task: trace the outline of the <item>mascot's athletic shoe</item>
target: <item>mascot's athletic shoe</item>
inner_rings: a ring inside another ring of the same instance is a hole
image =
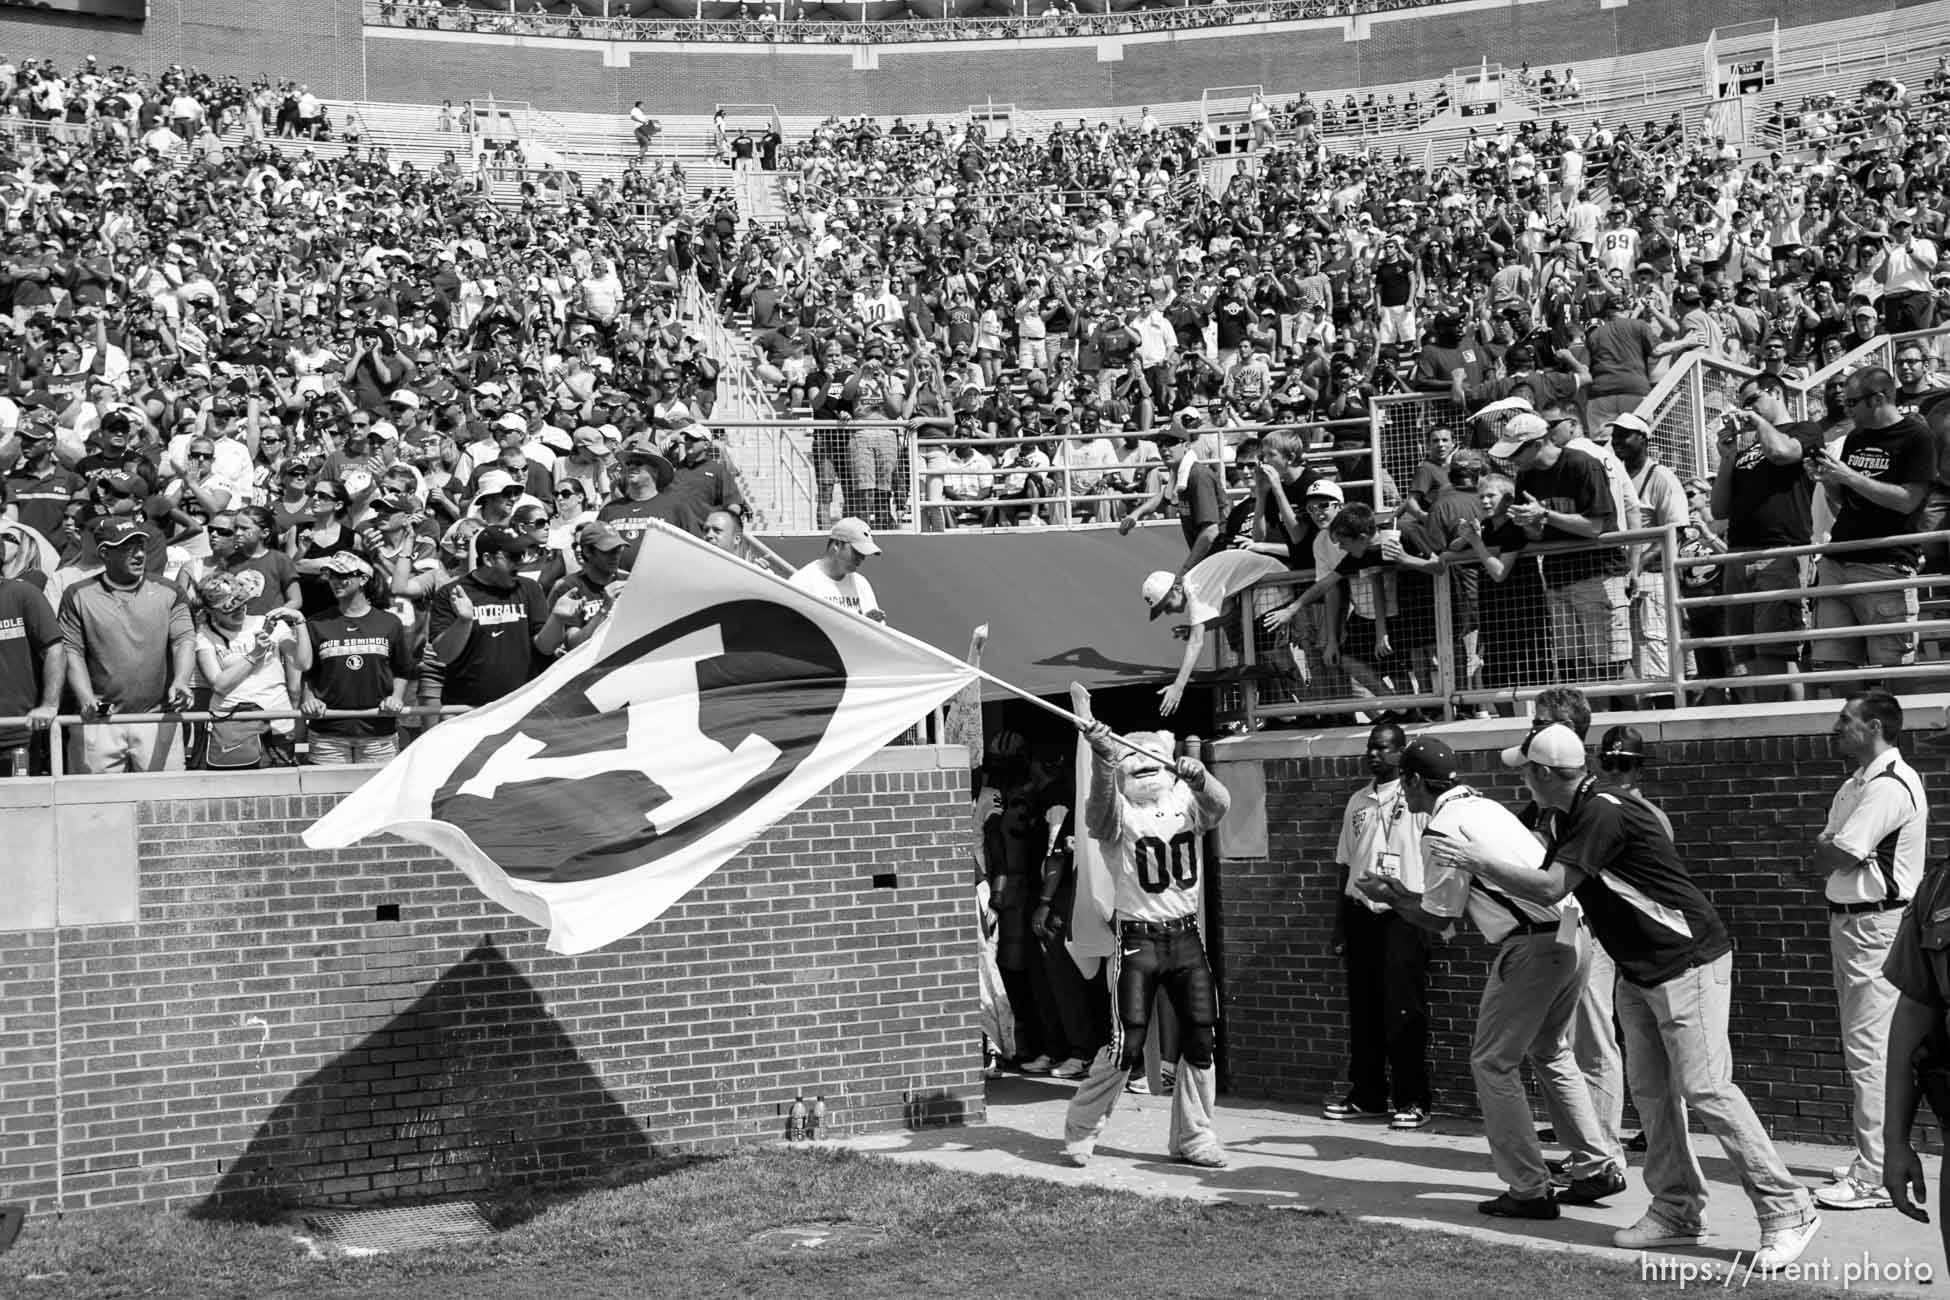
[[[1534,1198],[1517,1198],[1507,1191],[1495,1198],[1478,1204],[1479,1212],[1492,1217],[1546,1221],[1559,1219],[1560,1215],[1557,1201],[1550,1193]]]
[[[1180,1162],[1203,1168],[1222,1169],[1229,1167],[1229,1162],[1222,1149],[1215,1147],[1208,1147],[1176,1153],[1173,1158]]]
[[[1070,1164],[1081,1169],[1086,1169],[1090,1166],[1091,1157],[1088,1152],[1077,1150],[1066,1149],[1063,1154],[1066,1161]]]

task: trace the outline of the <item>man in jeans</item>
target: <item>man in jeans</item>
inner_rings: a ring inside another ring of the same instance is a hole
[[[1689,1112],[1716,1136],[1756,1209],[1762,1237],[1752,1262],[1755,1272],[1774,1273],[1799,1259],[1821,1224],[1809,1194],[1783,1163],[1745,1096],[1733,1081],[1728,1029],[1731,1000],[1731,943],[1716,911],[1679,862],[1672,840],[1647,805],[1603,788],[1587,773],[1583,743],[1570,728],[1552,724],[1503,754],[1505,765],[1519,768],[1540,807],[1560,811],[1540,871],[1486,859],[1475,865],[1479,878],[1516,899],[1552,905],[1574,892],[1598,940],[1619,970],[1615,1005],[1624,1036],[1627,1077],[1647,1134],[1645,1180],[1654,1200],[1644,1217],[1612,1238],[1618,1248],[1644,1250],[1697,1245],[1705,1235],[1706,1185],[1686,1132]]]
[[[318,766],[385,762],[397,755],[397,716],[404,706],[411,665],[404,626],[392,612],[372,608],[366,589],[373,572],[368,563],[354,553],[340,552],[323,561],[322,569],[338,607],[331,614],[307,622],[298,630],[297,664],[304,679],[301,709],[310,719],[310,761]],[[318,716],[328,710],[374,710],[381,715],[373,718],[326,719]]]
[[[1895,378],[1881,367],[1867,367],[1847,379],[1846,402],[1854,423],[1837,455],[1815,454],[1804,462],[1834,513],[1831,544],[1907,535],[1936,475],[1936,454],[1929,428],[1915,416],[1903,415],[1897,404]],[[1818,563],[1814,612],[1817,629],[1831,630],[1915,622],[1919,610],[1916,588],[1855,594],[1833,590],[1851,584],[1889,581],[1914,575],[1921,559],[1918,546],[1901,542],[1824,554]],[[1815,669],[1900,665],[1913,661],[1917,638],[1912,630],[1814,640]]]

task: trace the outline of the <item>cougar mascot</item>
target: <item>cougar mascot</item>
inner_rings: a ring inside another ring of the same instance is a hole
[[[1115,988],[1116,1022],[1109,1046],[1099,1053],[1073,1096],[1065,1120],[1065,1155],[1078,1166],[1085,1166],[1133,1069],[1141,1068],[1150,1009],[1161,984],[1181,1025],[1182,1054],[1172,1099],[1170,1154],[1178,1160],[1205,1167],[1224,1168],[1227,1158],[1213,1130],[1215,990],[1197,924],[1204,833],[1217,825],[1229,808],[1229,792],[1193,757],[1168,760],[1176,744],[1171,732],[1133,733],[1121,744],[1104,724],[1090,721],[1082,733],[1091,750],[1090,779],[1083,809],[1084,830],[1096,843],[1109,878],[1104,887],[1115,903],[1108,916],[1118,941],[1110,951],[1108,977]]]

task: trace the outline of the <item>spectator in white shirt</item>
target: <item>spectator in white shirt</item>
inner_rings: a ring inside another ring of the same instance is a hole
[[[859,570],[866,558],[882,552],[867,525],[858,518],[848,517],[840,519],[829,531],[826,549],[822,555],[793,574],[789,580],[793,586],[879,622],[887,622],[871,585]]]

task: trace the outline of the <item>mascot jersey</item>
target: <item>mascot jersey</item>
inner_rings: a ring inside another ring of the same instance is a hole
[[[1121,793],[1118,799],[1119,824],[1116,838],[1105,845],[1115,844],[1116,913],[1120,919],[1158,922],[1194,915],[1198,907],[1202,842],[1201,820],[1193,792],[1183,782],[1174,780],[1155,802],[1136,802]]]

